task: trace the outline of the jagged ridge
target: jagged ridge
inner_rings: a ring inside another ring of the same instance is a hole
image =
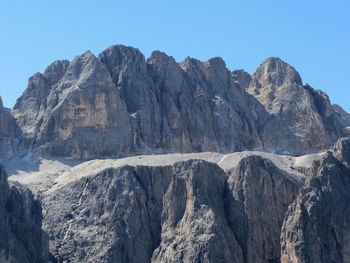
[[[18,151],[22,153],[35,150],[45,155],[70,157],[84,159],[124,156],[147,153],[188,152],[214,151],[221,152],[229,152],[255,149],[296,154],[312,152],[329,147],[339,138],[346,134],[344,127],[349,125],[348,120],[332,107],[327,96],[323,93],[303,84],[299,75],[294,68],[277,58],[268,58],[252,75],[242,71],[229,72],[221,58],[214,58],[204,63],[190,57],[180,63],[160,51],[155,51],[148,60],[135,48],[118,45],[108,48],[96,58],[91,52],[87,52],[71,61],[57,61],[50,65],[43,74],[37,73],[29,81],[28,88],[18,100],[12,113],[22,131]]]

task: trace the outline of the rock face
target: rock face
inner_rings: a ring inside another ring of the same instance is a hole
[[[31,192],[27,189],[22,188],[18,185],[14,185],[10,188],[7,181],[7,176],[3,166],[0,165],[0,251],[0,262],[7,262],[11,263],[24,262],[22,263],[40,262],[44,263],[48,262],[48,246],[47,239],[41,228],[41,219],[42,221],[41,207],[39,201],[34,200]]]
[[[58,262],[220,262],[242,262],[242,252],[226,219],[224,209],[225,174],[217,165],[201,161],[188,161],[170,166],[160,167],[126,166],[116,169],[107,169],[92,177],[86,177],[57,190],[44,199],[45,212],[44,229],[48,232],[50,240],[50,250]]]
[[[279,236],[284,216],[289,204],[293,202],[305,177],[295,177],[279,169],[270,161],[259,156],[249,156],[243,158],[236,168],[226,173],[216,164],[200,160],[185,161],[166,166],[132,166],[126,165],[116,168],[108,168],[99,172],[62,185],[57,189],[43,193],[44,218],[43,225],[49,236],[51,253],[57,262],[240,262],[279,262],[280,252]]]
[[[170,184],[168,189],[163,198],[163,208],[161,220],[162,226],[160,246],[154,251],[152,258],[152,262],[242,262],[243,258],[242,251],[229,224],[225,215],[225,201],[223,197],[225,196],[225,173],[216,165],[201,162],[197,164],[194,162],[187,162],[181,165],[175,165],[175,172],[177,175]]]
[[[0,95],[0,162],[7,159],[9,157],[17,151],[18,139],[19,135],[20,137],[21,132],[17,124],[15,119],[11,116],[10,110],[4,107],[3,106],[2,100]]]
[[[342,139],[320,160],[321,153],[314,153],[327,149],[340,138],[350,135],[350,115],[336,105],[331,105],[327,95],[305,84],[296,70],[278,58],[268,58],[252,75],[242,70],[229,71],[221,58],[213,58],[205,62],[190,58],[180,63],[163,53],[155,50],[147,61],[138,49],[119,45],[110,47],[96,57],[89,51],[71,61],[57,61],[29,79],[28,86],[12,110],[4,108],[0,96],[0,161],[9,164],[15,172],[23,169],[16,178],[24,182],[36,184],[34,190],[40,197],[43,209],[43,227],[50,241],[49,246],[41,226],[41,207],[30,191],[15,183],[9,188],[4,170],[0,165],[0,262],[47,262],[49,249],[51,262],[235,262],[239,263],[316,262],[350,262],[350,139]],[[149,154],[157,153],[193,153],[206,151],[232,154],[202,153],[203,161],[188,157],[171,162],[175,157]],[[78,159],[104,159],[117,156],[117,160],[94,160],[77,165],[81,160],[63,160],[51,156]],[[119,157],[147,154],[153,158],[137,162],[142,156],[119,159]],[[308,156],[291,157],[287,155],[301,155],[314,152]],[[46,172],[56,164],[55,171]],[[257,150],[247,154],[242,150]],[[310,160],[316,160],[313,167]],[[17,161],[24,165],[17,167]]]
[[[284,151],[288,151],[295,154],[301,154],[327,148],[332,146],[336,142],[338,138],[345,134],[342,118],[334,111],[327,95],[321,91],[312,89],[309,85],[303,85],[301,78],[295,69],[278,58],[270,58],[265,60],[252,76],[252,80],[247,90],[252,95],[260,102],[263,107],[263,112],[257,106],[255,110],[258,117],[258,127],[263,144],[265,149],[273,149],[279,152]]]
[[[108,48],[96,57],[89,51],[71,61],[57,61],[50,65],[43,74],[38,73],[31,77],[27,89],[17,102],[12,112],[23,132],[19,147],[20,153],[35,150],[45,155],[70,157],[84,159],[124,156],[147,153],[192,152],[212,151],[227,152],[256,149],[301,154],[327,148],[345,133],[343,115],[335,114],[326,95],[313,89],[307,85],[303,86],[299,74],[289,65],[276,58],[268,59],[251,75],[241,70],[230,72],[221,58],[214,58],[204,63],[190,57],[180,63],[160,51],[155,51],[147,61],[137,49],[119,45]]]
[[[328,152],[320,162],[314,168],[314,174],[306,180],[305,186],[301,190],[297,198],[289,208],[283,225],[281,239],[281,249],[282,253],[281,262],[350,262],[350,169],[350,138],[340,140],[336,145],[333,152]]]
[[[350,126],[350,114],[344,111],[340,106],[336,104],[332,104],[332,107],[334,111],[338,117],[340,123],[341,122],[345,128]]]
[[[269,263],[280,262],[280,237],[281,229],[285,214],[289,206],[294,200],[298,193],[299,188],[302,186],[304,178],[299,178],[291,175],[279,169],[270,161],[259,156],[252,156],[242,159],[237,168],[229,172],[228,184],[232,194],[232,197],[228,199],[227,203],[230,220],[237,238],[242,246],[245,260],[246,263],[263,262]]]

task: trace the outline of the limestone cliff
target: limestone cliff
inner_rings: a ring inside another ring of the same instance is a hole
[[[0,97],[0,162],[5,160],[15,153],[17,151],[18,139],[21,133],[21,132],[17,124],[15,119],[12,116],[9,109],[3,107],[1,96]]]
[[[318,164],[314,166],[314,174],[307,179],[305,185],[301,190],[297,198],[289,208],[283,224],[281,239],[281,248],[282,252],[281,262],[316,262],[335,262],[337,263],[350,262],[350,152],[350,139],[342,139],[336,145],[333,151],[326,154]]]
[[[135,48],[118,45],[108,48],[96,58],[91,52],[87,52],[71,61],[57,61],[50,65],[43,74],[38,73],[31,77],[27,89],[18,100],[12,112],[23,132],[19,147],[20,153],[35,150],[46,155],[86,159],[124,156],[147,153],[196,152],[210,151],[227,152],[255,149],[296,154],[302,154],[327,148],[346,133],[344,115],[336,114],[326,95],[303,84],[299,75],[294,68],[277,58],[269,58],[251,75],[241,70],[230,72],[221,58],[214,58],[204,62],[191,58],[179,63],[162,52],[154,51],[148,60]]]
[[[270,263],[275,262],[279,262],[280,256],[280,237],[281,229],[285,214],[289,206],[294,200],[298,193],[299,189],[304,184],[304,178],[289,174],[275,166],[271,161],[258,156],[252,156],[242,159],[237,167],[229,172],[228,185],[233,195],[227,200],[227,204],[230,221],[238,240],[242,246],[245,260],[246,263],[263,262]]]
[[[240,262],[279,262],[280,252],[280,229],[289,204],[293,202],[304,180],[304,176],[292,175],[278,168],[270,161],[259,156],[249,156],[243,158],[235,168],[225,172],[216,164],[200,160],[193,160],[178,162],[171,165],[146,166],[124,165],[117,167],[98,168],[99,164],[92,161],[61,178],[57,187],[43,192],[44,221],[44,230],[48,233],[50,241],[50,252],[58,262]],[[92,171],[87,177],[82,172],[87,168]],[[80,173],[79,177],[75,179],[73,173]],[[109,165],[113,166],[113,160],[108,160]]]
[[[7,179],[7,175],[2,165],[0,165],[0,250],[0,262],[17,263],[33,263],[31,262],[46,263],[48,260],[48,241],[41,227],[42,218],[40,201],[34,200],[32,193],[27,189],[15,184],[14,186],[9,187]]]
[[[333,109],[331,104],[327,95],[319,90],[315,90],[308,85],[303,85],[301,78],[297,71],[292,67],[278,58],[269,58],[263,62],[252,76],[252,80],[247,90],[252,95],[263,105],[263,110],[258,105],[255,110],[258,117],[258,127],[263,144],[265,149],[272,149],[280,152],[285,150],[295,154],[301,154],[331,147],[338,139],[345,134],[344,126],[339,117]]]

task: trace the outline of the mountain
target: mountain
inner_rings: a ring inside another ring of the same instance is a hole
[[[350,115],[339,106],[331,103],[327,95],[303,82],[298,72],[279,58],[269,57],[251,74],[241,70],[229,71],[221,58],[213,58],[205,62],[189,57],[180,63],[164,53],[155,50],[147,61],[138,49],[119,45],[110,47],[97,56],[88,51],[70,61],[56,61],[47,67],[44,73],[37,73],[29,79],[27,88],[12,109],[4,108],[0,96],[0,161],[4,166],[0,165],[0,237],[0,262],[194,262],[280,263],[319,262],[350,262],[350,239]]]
[[[162,52],[155,51],[147,61],[138,49],[117,45],[107,49],[96,57],[89,51],[80,56],[75,57],[73,61],[56,61],[47,68],[43,74],[38,73],[29,79],[28,87],[19,99],[11,113],[15,117],[22,132],[18,150],[22,154],[33,150],[44,155],[87,159],[111,157],[120,157],[141,154],[181,152],[201,152],[205,151],[228,152],[247,150],[261,150],[299,155],[317,151],[331,147],[339,138],[347,134],[346,127],[350,125],[347,116],[331,105],[327,95],[303,84],[299,75],[294,68],[277,58],[270,58],[263,62],[254,74],[249,74],[241,70],[230,72],[221,58],[214,58],[204,62],[191,58],[179,63]]]

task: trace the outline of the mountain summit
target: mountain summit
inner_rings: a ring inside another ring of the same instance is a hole
[[[90,50],[70,61],[56,61],[47,67],[44,73],[36,73],[29,80],[27,88],[12,110],[3,107],[0,96],[0,160],[8,171],[0,166],[0,237],[0,262],[137,262],[235,262],[240,263],[349,262],[350,203],[350,137],[350,115],[337,105],[332,105],[326,94],[303,83],[299,74],[294,68],[278,58],[267,58],[252,75],[242,70],[229,71],[221,58],[213,58],[205,62],[189,57],[179,63],[163,52],[154,51],[147,61],[138,49],[117,45],[108,48],[96,57]]]
[[[18,125],[22,132],[18,150],[22,152],[35,151],[49,155],[85,159],[109,157],[118,157],[136,154],[180,152],[199,152],[206,151],[229,152],[245,150],[263,150],[277,152],[286,152],[297,155],[316,151],[330,147],[336,140],[344,135],[344,127],[350,124],[347,119],[332,107],[326,94],[304,85],[298,72],[292,67],[278,58],[267,58],[252,75],[242,71],[230,72],[221,58],[214,58],[204,62],[191,58],[179,63],[164,53],[155,50],[147,61],[138,49],[119,45],[108,47],[96,58],[89,50],[80,56],[75,57],[72,62],[65,61],[56,61],[48,67],[43,74],[38,73],[29,79],[28,87],[19,99],[11,113],[17,120]]]

